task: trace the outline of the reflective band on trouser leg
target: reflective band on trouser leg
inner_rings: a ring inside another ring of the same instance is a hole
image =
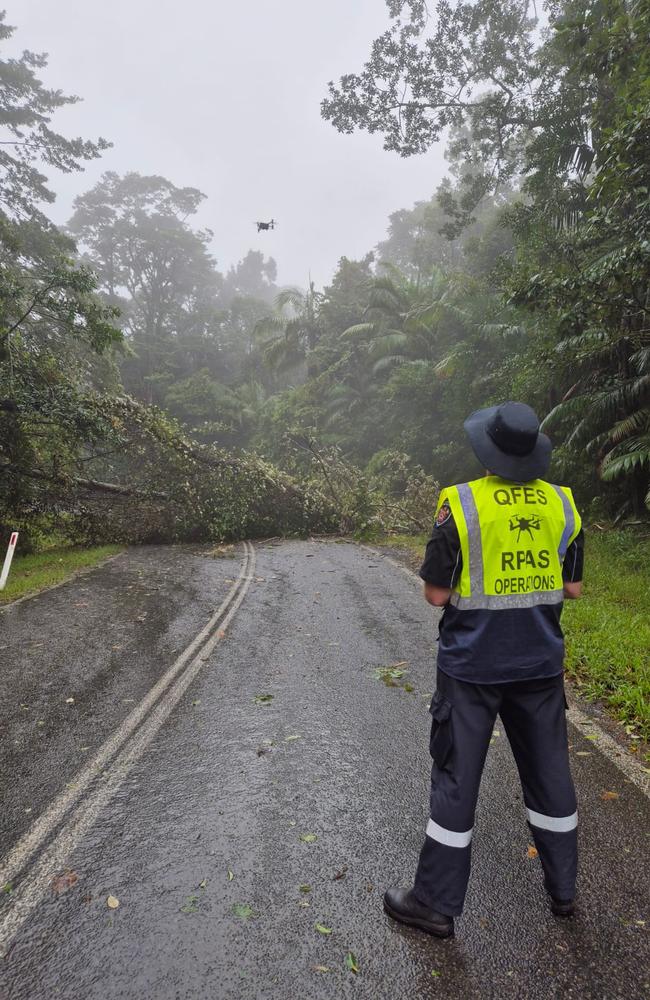
[[[463,832],[458,832],[449,830],[439,825],[431,818],[427,825],[426,833],[427,837],[447,846],[458,848],[465,848],[471,843],[473,828]]]
[[[413,891],[415,896],[424,906],[450,916],[459,916],[462,911],[470,873],[471,855],[471,842],[462,848],[447,845],[427,835],[424,839],[415,875]]]
[[[562,502],[565,520],[565,526],[558,548],[558,554],[561,562],[564,559],[569,541],[575,529],[575,517],[572,506],[566,493],[559,487],[550,483]]]
[[[529,821],[532,826],[542,829],[560,833],[571,831],[577,827],[577,811],[568,816],[558,817],[548,816],[527,808],[526,812]]]
[[[480,523],[477,505],[470,486],[466,483],[456,486],[466,523],[468,536],[470,589],[472,595],[483,595],[484,591],[483,566],[483,555]]]
[[[535,825],[529,821],[532,835],[544,873],[544,885],[549,893],[559,899],[571,899],[575,897],[578,860],[578,830],[576,825],[562,831],[551,830]]]

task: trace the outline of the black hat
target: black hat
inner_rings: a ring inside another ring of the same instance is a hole
[[[494,474],[515,482],[524,482],[543,477],[549,466],[552,446],[549,438],[539,430],[539,420],[531,407],[523,403],[509,401],[499,405],[475,411],[465,420],[464,425],[475,453],[485,468]]]

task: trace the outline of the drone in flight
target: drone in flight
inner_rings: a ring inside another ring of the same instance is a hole
[[[272,219],[268,222],[258,221],[255,223],[258,232],[272,230],[277,226],[277,220]]]

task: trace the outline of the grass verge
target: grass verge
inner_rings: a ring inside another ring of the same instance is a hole
[[[0,593],[0,605],[10,602],[60,583],[81,569],[91,567],[108,557],[121,551],[122,545],[105,545],[90,548],[60,547],[29,555],[16,556],[13,561],[6,586]]]
[[[588,700],[601,700],[613,716],[625,724],[628,736],[650,740],[650,539],[630,530],[600,532],[593,528],[586,531],[584,595],[580,600],[565,602],[562,620],[566,641],[566,672],[581,695]],[[371,544],[397,549],[413,569],[417,569],[423,557],[427,535],[373,536]]]

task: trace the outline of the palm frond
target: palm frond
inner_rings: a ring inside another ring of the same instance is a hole
[[[302,311],[305,305],[305,295],[298,287],[288,287],[281,290],[276,296],[274,301],[274,305],[277,311],[282,312],[288,304],[297,312]]]
[[[375,323],[370,322],[355,324],[349,327],[340,334],[340,339],[344,338],[353,339],[372,338],[377,328]]]
[[[390,331],[375,339],[372,343],[370,350],[370,358],[378,358],[390,352],[391,353],[400,348],[408,349],[409,341],[408,336],[398,331]]]
[[[252,336],[253,341],[257,343],[263,342],[272,336],[284,331],[285,320],[278,316],[270,315],[259,320],[253,327]]]
[[[644,408],[632,413],[618,421],[609,431],[607,437],[612,443],[617,444],[631,437],[641,431],[646,431],[650,432],[650,409]]]
[[[477,331],[480,336],[486,339],[496,339],[509,340],[521,337],[525,335],[525,331],[522,326],[515,324],[490,322],[482,324],[478,326]]]
[[[558,150],[555,157],[555,169],[559,172],[564,172],[571,169],[575,171],[579,177],[584,178],[589,171],[594,160],[595,154],[594,149],[585,142],[578,141],[564,143]]]
[[[402,355],[387,355],[382,357],[372,365],[371,370],[373,374],[377,374],[386,369],[395,367],[399,365],[404,365],[410,360]]]

